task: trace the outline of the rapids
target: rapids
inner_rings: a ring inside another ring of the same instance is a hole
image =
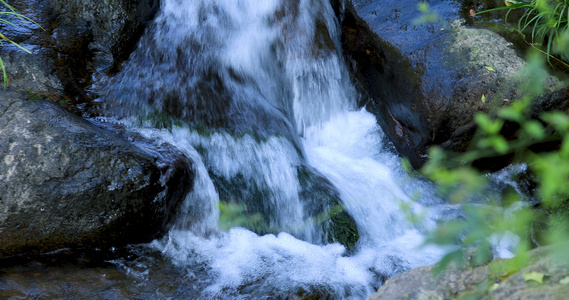
[[[176,146],[195,162],[197,175],[195,187],[189,195],[173,229],[164,237],[147,245],[183,269],[189,288],[181,295],[192,298],[260,298],[310,295],[361,300],[372,294],[385,279],[410,268],[435,263],[445,251],[434,247],[422,247],[423,233],[434,226],[437,220],[457,217],[459,210],[435,197],[431,183],[408,174],[402,169],[399,156],[395,153],[371,114],[356,105],[358,94],[351,81],[341,52],[339,23],[328,0],[194,0],[163,0],[158,14],[123,70],[107,83],[102,101],[107,104],[109,114],[151,139]],[[307,211],[308,206],[323,200],[305,195],[299,179],[299,167],[307,167],[332,185],[344,209],[354,219],[360,238],[352,250],[338,243],[326,243],[328,233]],[[253,226],[235,227],[223,232],[218,226],[220,202],[239,202],[261,214],[272,230],[263,230]],[[424,219],[420,224],[411,224],[400,208],[404,205]],[[117,260],[116,264],[126,269],[133,268],[128,262]]]

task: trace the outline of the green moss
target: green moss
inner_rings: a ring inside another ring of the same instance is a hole
[[[269,221],[272,211],[264,199],[267,199],[270,195],[270,191],[261,189],[252,180],[245,178],[241,173],[230,179],[229,179],[210,171],[209,174],[219,195],[222,212],[220,219],[220,227],[224,230],[237,226],[246,228],[259,234],[276,233],[280,231],[276,228],[271,228]]]
[[[325,227],[328,231],[328,242],[338,242],[344,245],[351,252],[355,250],[355,247],[359,239],[359,233],[357,227],[353,218],[344,210],[342,206],[338,205],[342,209],[337,213],[333,214],[328,222],[325,223]]]
[[[298,169],[298,178],[301,186],[300,199],[305,208],[307,219],[300,221],[296,224],[288,224],[284,227],[271,224],[271,219],[279,219],[274,214],[279,212],[271,202],[266,200],[272,196],[269,189],[258,186],[254,180],[239,174],[229,179],[210,171],[210,176],[219,195],[221,204],[220,228],[226,230],[234,226],[244,227],[259,234],[276,234],[283,231],[292,233],[297,232],[302,232],[305,227],[315,226],[324,232],[321,242],[324,244],[337,242],[343,244],[352,253],[360,237],[354,219],[345,211],[337,192],[329,182],[323,177],[307,167],[301,165]],[[206,149],[199,149],[206,152]]]
[[[34,102],[40,100],[44,98],[41,95],[30,90],[23,90],[22,92],[30,96],[28,98],[27,100],[30,101]]]
[[[138,121],[139,125],[143,125],[145,123],[150,123],[151,126],[160,129],[167,129],[171,130],[173,126],[182,126],[182,122],[168,113],[156,108],[144,114],[138,115]]]
[[[314,216],[313,220],[321,227],[325,234],[323,243],[329,243],[338,242],[345,246],[350,252],[354,250],[359,238],[359,234],[355,221],[345,210],[339,196],[337,191],[328,180],[311,169],[305,166],[298,167],[298,179],[301,186],[301,192],[300,196],[303,200],[309,215]]]

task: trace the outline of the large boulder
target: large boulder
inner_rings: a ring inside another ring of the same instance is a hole
[[[420,167],[426,158],[426,150],[432,145],[442,145],[446,150],[461,151],[467,149],[476,128],[473,117],[479,111],[491,112],[523,95],[528,79],[520,73],[526,64],[511,44],[499,35],[489,30],[467,27],[461,13],[461,1],[447,1],[437,0],[429,2],[432,10],[438,13],[440,20],[419,25],[415,22],[423,16],[416,6],[403,1],[389,0],[365,1],[356,0],[352,2],[347,1],[341,15],[343,35],[343,47],[356,82],[363,95],[361,104],[377,116],[378,122],[400,153],[409,158],[413,166]],[[556,98],[544,97],[543,101],[553,101],[556,105],[542,104],[543,107],[554,107],[558,104],[566,105],[565,93],[557,93]],[[559,81],[549,76],[546,82],[546,90],[551,91],[558,89]]]
[[[50,103],[29,95],[8,90],[0,93],[0,258],[26,252],[43,252],[76,247],[101,248],[150,241],[169,228],[170,221],[193,184],[193,174],[191,162],[174,150],[146,143],[138,138],[131,143],[110,130],[100,128]]]

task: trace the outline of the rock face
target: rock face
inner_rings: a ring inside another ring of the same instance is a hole
[[[414,167],[420,167],[424,162],[426,150],[430,145],[440,145],[447,150],[462,151],[467,148],[476,127],[473,121],[474,114],[479,111],[491,111],[522,96],[527,85],[527,78],[520,73],[526,64],[509,42],[497,34],[485,29],[467,28],[460,16],[461,4],[457,1],[430,1],[431,10],[437,12],[442,20],[421,25],[415,22],[422,16],[417,7],[403,1],[389,0],[361,1],[346,2],[342,18],[343,44],[347,59],[352,62],[352,72],[363,95],[361,104],[377,116],[378,121],[399,152],[408,157]],[[550,77],[546,83],[546,89],[553,92],[558,81]]]
[[[171,149],[159,149],[143,151],[139,146],[125,140],[109,130],[99,128],[84,120],[63,110],[49,102],[26,100],[26,94],[4,90],[0,95],[0,258],[29,251],[43,252],[72,247],[101,247],[120,246],[130,243],[148,242],[167,229],[167,224],[193,184],[193,176],[191,163]]]
[[[91,90],[93,77],[110,75],[119,70],[121,64],[130,54],[147,24],[153,17],[159,5],[158,0],[88,0],[25,0],[13,4],[17,10],[37,23],[10,18],[18,27],[0,23],[1,32],[33,53],[29,54],[6,42],[0,49],[0,54],[5,64],[11,90],[0,93],[0,250],[0,257],[32,251],[36,253],[71,247],[88,247],[97,248],[149,241],[165,230],[172,216],[193,184],[192,163],[173,149],[163,148],[141,141],[133,144],[109,130],[100,128],[49,103],[37,100],[48,99],[68,106],[94,99]]]
[[[22,21],[16,18],[11,19],[18,27],[0,24],[2,32],[8,37],[19,43],[35,55],[29,55],[7,43],[1,48],[0,55],[5,63],[11,87],[18,89],[63,94],[80,102],[92,98],[88,89],[92,83],[93,76],[99,74],[111,74],[117,71],[123,61],[127,59],[148,23],[153,17],[158,7],[159,0],[138,0],[134,1],[124,0],[51,0],[47,1],[29,0],[13,4],[17,11],[37,22],[37,24]]]
[[[500,265],[505,265],[502,259],[496,260],[487,265],[459,270],[455,268],[446,270],[438,277],[433,277],[433,267],[429,266],[413,269],[389,279],[378,291],[367,300],[398,299],[498,299],[566,299],[569,289],[569,285],[565,283],[569,274],[566,257],[564,262],[554,260],[548,253],[548,249],[539,248],[530,252],[530,259],[526,266],[518,270],[500,268]],[[535,280],[527,279],[527,275],[534,272],[545,275],[541,283]]]
[[[51,11],[58,22],[57,30],[66,34],[75,35],[78,27],[84,29],[81,33],[83,38],[88,41],[87,48],[95,57],[94,63],[98,70],[102,69],[108,72],[115,72],[119,69],[122,62],[128,58],[146,27],[156,12],[159,4],[159,0],[139,0],[135,1],[127,0],[97,0],[93,1],[79,0],[49,0]]]
[[[372,295],[368,300],[393,299],[451,299],[456,296],[467,290],[467,286],[481,284],[488,276],[488,269],[481,267],[466,270],[461,272],[454,270],[450,270],[446,272],[439,278],[434,278],[433,273],[433,267],[430,266],[413,269],[392,278],[385,283],[376,294]]]

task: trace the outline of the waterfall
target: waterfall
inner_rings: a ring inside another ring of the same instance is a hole
[[[188,196],[173,229],[166,236],[148,245],[187,271],[188,295],[199,298],[265,298],[273,296],[315,295],[358,299],[365,298],[375,291],[384,279],[411,268],[436,262],[444,251],[433,247],[419,248],[423,241],[423,233],[441,219],[455,216],[458,210],[435,197],[431,183],[408,175],[400,166],[400,161],[371,114],[356,105],[358,94],[351,82],[341,52],[339,24],[328,0],[163,0],[158,14],[122,71],[107,83],[104,102],[110,113],[150,139],[174,145],[194,161],[197,176],[194,189]],[[354,221],[360,238],[351,250],[331,239],[330,229],[315,218],[335,207],[327,200],[336,198]],[[220,203],[244,204],[246,217],[261,216],[263,224],[232,228],[224,232],[218,225]],[[425,218],[420,224],[410,224],[401,210],[402,205]],[[318,192],[309,191],[302,175],[306,173]]]

